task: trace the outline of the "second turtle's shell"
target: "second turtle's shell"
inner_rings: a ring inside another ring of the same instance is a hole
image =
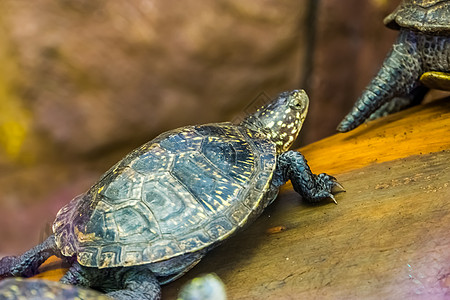
[[[398,6],[396,10],[384,19],[384,24],[391,29],[407,28],[431,34],[443,34],[447,35],[450,34],[450,0],[405,0]]]

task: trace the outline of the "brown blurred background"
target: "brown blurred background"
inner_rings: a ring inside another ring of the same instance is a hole
[[[39,242],[48,233],[57,210],[76,195],[83,192],[107,169],[129,151],[166,130],[190,124],[233,120],[263,92],[271,97],[284,90],[305,88],[311,99],[309,116],[300,136],[303,145],[335,133],[335,127],[350,108],[361,91],[378,69],[398,33],[385,28],[381,20],[400,2],[384,0],[319,0],[253,1],[249,0],[187,1],[150,1],[63,0],[55,1],[2,0],[0,7],[0,256],[22,252]]]

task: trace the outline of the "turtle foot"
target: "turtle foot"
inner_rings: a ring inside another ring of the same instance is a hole
[[[314,181],[313,188],[309,190],[310,192],[305,195],[301,195],[309,202],[314,203],[319,202],[325,199],[331,199],[336,205],[337,203],[334,194],[340,193],[345,191],[344,187],[336,180],[336,178],[325,173],[322,173],[312,178]]]
[[[279,183],[287,182],[287,178],[291,180],[294,190],[301,195],[303,199],[311,203],[316,203],[326,199],[332,199],[336,204],[337,202],[334,197],[334,194],[345,191],[342,185],[334,177],[324,173],[317,175],[313,174],[310,169],[305,158],[300,152],[294,151],[288,151],[279,155],[277,169],[274,176],[274,182]]]

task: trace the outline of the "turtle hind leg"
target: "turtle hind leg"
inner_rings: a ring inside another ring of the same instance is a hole
[[[419,51],[417,49],[417,34],[411,31],[401,30],[397,41],[383,63],[378,73],[372,80],[357,100],[352,109],[345,117],[338,126],[337,130],[341,132],[346,132],[355,128],[364,122],[373,113],[383,105],[394,97],[401,96],[409,96],[411,92],[420,84],[418,80],[423,71],[422,63]]]
[[[0,260],[0,278],[13,277],[30,277],[36,274],[39,267],[43,262],[53,255],[59,255],[56,245],[54,235],[50,235],[44,242],[29,250],[20,256],[9,256],[5,257]]]
[[[430,89],[422,85],[419,86],[412,90],[410,94],[404,97],[394,97],[391,101],[387,102],[374,112],[370,116],[367,120],[374,120],[380,117],[386,116],[393,113],[398,112],[404,109],[420,104],[429,90]]]
[[[160,284],[154,274],[145,264],[141,266],[127,267],[122,268],[121,272],[115,272],[115,276],[122,286],[122,289],[109,292],[106,294],[114,299],[123,300],[130,300],[141,299],[154,300],[161,299],[161,289]]]
[[[151,300],[160,299],[161,295],[161,291],[160,284],[156,277],[147,265],[143,265],[127,267],[117,267],[101,269],[81,266],[78,262],[75,261],[60,281],[63,283],[88,287],[95,288],[107,293],[108,296],[118,300],[127,300],[146,299]]]
[[[280,184],[290,179],[292,183],[294,190],[302,196],[302,198],[311,203],[316,203],[324,199],[331,199],[336,203],[333,194],[344,191],[343,187],[337,182],[335,178],[324,173],[317,175],[312,173],[305,158],[300,152],[294,151],[288,151],[279,155],[277,166],[273,181],[276,184]]]

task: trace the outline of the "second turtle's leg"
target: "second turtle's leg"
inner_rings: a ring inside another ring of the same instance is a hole
[[[373,113],[370,116],[367,120],[373,120],[402,110],[416,105],[420,104],[429,90],[427,87],[420,85],[413,90],[409,95],[402,97],[395,97],[389,101],[384,104],[378,109]]]
[[[52,235],[42,243],[24,253],[23,255],[19,256],[9,256],[5,257],[0,260],[0,278],[11,277],[15,276],[26,277],[30,277],[36,274],[39,267],[43,262],[53,255],[58,255],[58,251],[56,246],[55,239],[53,235]]]
[[[342,186],[338,183],[334,177],[323,173],[317,175],[312,173],[305,158],[300,152],[294,151],[287,151],[279,156],[273,182],[278,185],[285,182],[290,179],[292,183],[294,190],[302,196],[307,201],[313,203],[318,202],[324,199],[329,198],[336,202],[332,194],[343,190]]]
[[[419,52],[417,49],[417,43],[418,35],[412,31],[406,30],[401,30],[398,38],[391,51],[386,58],[380,70],[363,92],[354,105],[350,113],[348,113],[338,126],[337,130],[341,132],[346,132],[351,130],[363,123],[367,118],[385,103],[395,97],[409,95],[411,91],[419,85],[418,79],[423,70]]]

